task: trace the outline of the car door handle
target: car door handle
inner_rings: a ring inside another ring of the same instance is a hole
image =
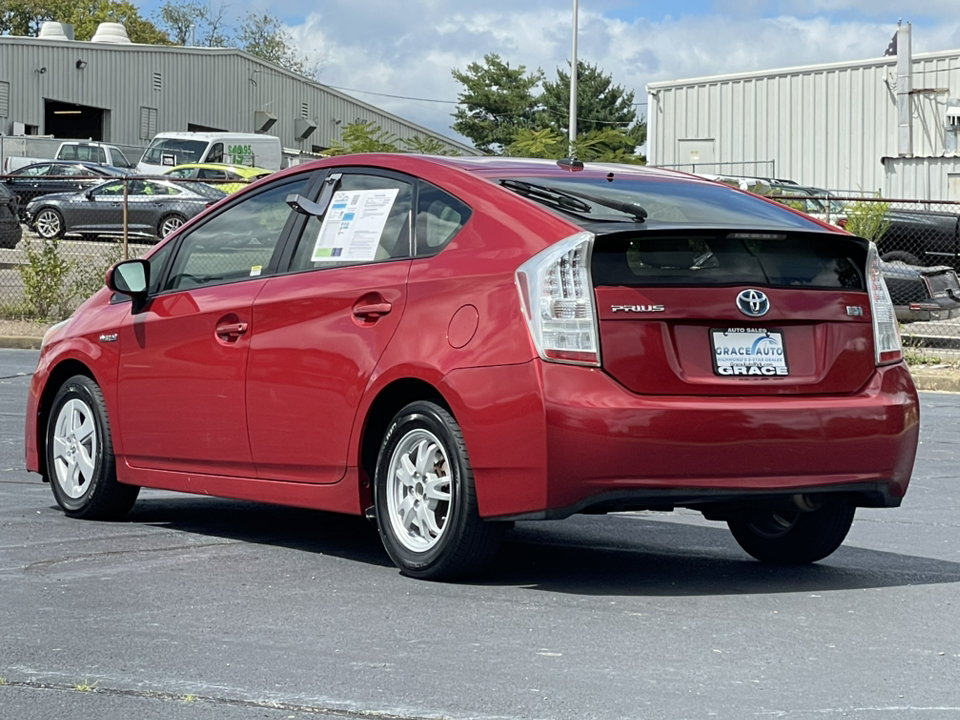
[[[245,322],[238,322],[236,323],[226,323],[218,325],[216,329],[216,333],[218,337],[228,342],[236,342],[247,330],[249,325]]]
[[[358,317],[371,318],[376,318],[388,314],[392,309],[392,303],[385,302],[359,304],[354,306],[353,310],[353,314]]]

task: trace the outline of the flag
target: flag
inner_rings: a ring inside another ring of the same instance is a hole
[[[897,47],[898,31],[896,31],[893,36],[886,49],[883,56],[897,56]]]

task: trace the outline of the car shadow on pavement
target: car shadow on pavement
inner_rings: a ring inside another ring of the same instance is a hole
[[[724,525],[711,527],[632,516],[576,516],[563,521],[518,523],[507,535],[493,565],[481,576],[465,582],[474,585],[510,586],[581,595],[676,596],[761,594],[861,589],[960,582],[960,563],[895,553],[845,546],[820,563],[795,568],[766,565],[750,559],[737,545]],[[311,510],[192,496],[140,499],[128,517],[128,522],[193,534],[268,545],[333,556],[394,570],[374,527],[362,518]]]
[[[843,546],[821,562],[802,566],[774,566],[755,561],[739,548],[724,524],[708,527],[678,522],[619,517],[593,518],[579,516],[559,523],[518,523],[499,554],[497,563],[485,579],[485,584],[518,585],[546,591],[588,595],[659,596],[735,595],[831,591],[960,582],[960,563],[849,546]]]
[[[131,523],[151,525],[185,533],[288,548],[311,553],[321,553],[384,567],[393,567],[381,543],[376,529],[365,518],[304,509],[184,495],[169,497],[140,499],[125,520]]]

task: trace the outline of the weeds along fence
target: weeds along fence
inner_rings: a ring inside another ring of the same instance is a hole
[[[90,171],[76,173],[60,170],[58,175],[20,173],[0,175],[0,318],[54,321],[67,317],[84,299],[103,286],[106,270],[121,259],[144,256],[156,243],[214,203],[244,186],[247,181],[231,179],[190,179],[159,177],[93,175]]]

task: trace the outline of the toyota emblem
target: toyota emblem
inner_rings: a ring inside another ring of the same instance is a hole
[[[770,303],[768,298],[763,292],[753,289],[749,289],[741,292],[737,297],[736,303],[740,311],[746,315],[752,317],[759,317],[764,315],[770,310]]]

